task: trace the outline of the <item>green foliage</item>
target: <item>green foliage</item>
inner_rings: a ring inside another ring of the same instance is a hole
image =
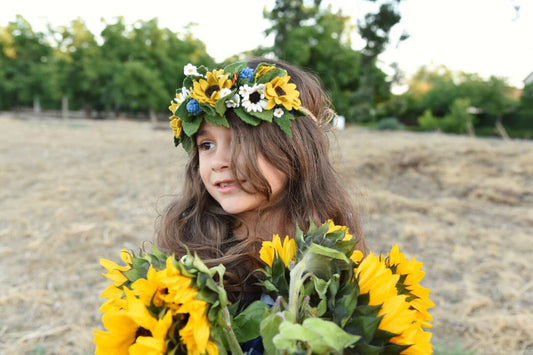
[[[431,111],[432,110],[426,110],[423,115],[418,118],[418,123],[423,130],[440,130],[449,133],[463,133],[467,131],[468,127],[473,127],[476,121],[476,117],[469,113],[469,108],[472,106],[469,99],[456,98],[449,107],[449,113],[443,117],[435,117]]]
[[[0,109],[6,109],[17,108],[21,106],[31,106],[35,97],[44,100],[50,97],[50,90],[54,88],[55,79],[52,75],[52,48],[46,43],[44,34],[34,32],[30,24],[21,16],[17,15],[16,20],[5,27],[0,27]]]
[[[374,119],[373,113],[376,104],[384,102],[390,98],[390,84],[386,81],[386,76],[376,65],[375,60],[370,59],[364,69],[362,65],[364,59],[361,53],[352,49],[352,44],[350,34],[354,29],[350,22],[350,18],[340,11],[336,13],[332,12],[331,6],[323,8],[320,0],[310,3],[302,0],[294,1],[287,1],[277,0],[272,11],[265,11],[265,17],[271,21],[272,25],[265,33],[275,35],[274,45],[269,51],[275,56],[288,62],[308,69],[317,74],[330,94],[335,110],[350,121],[370,121]],[[387,22],[383,14],[375,16],[380,17],[379,28],[372,27],[374,31],[388,31],[393,24]],[[372,31],[369,26],[367,30]]]
[[[529,83],[531,84],[525,86],[522,92],[519,102],[518,106],[517,111],[514,116],[512,122],[511,127],[528,132],[531,137],[533,129],[533,83]]]
[[[401,96],[408,108],[399,115],[402,122],[412,122],[412,118],[416,117],[418,123],[423,130],[433,130],[438,129],[446,132],[463,133],[471,129],[477,129],[486,126],[494,127],[495,122],[499,121],[506,125],[512,123],[509,117],[517,107],[517,102],[512,97],[513,90],[504,79],[493,77],[483,79],[477,75],[460,72],[453,72],[444,67],[429,69],[423,66],[411,80],[409,91]]]
[[[423,130],[427,130],[430,131],[439,129],[439,124],[437,118],[435,117],[430,109],[428,109],[424,111],[423,115],[418,118],[418,123]]]
[[[69,109],[85,109],[89,117],[93,111],[114,110],[117,114],[121,111],[134,112],[152,110],[163,112],[169,103],[168,96],[176,89],[176,83],[183,80],[183,67],[190,62],[213,66],[214,60],[207,53],[204,44],[192,36],[190,32],[179,35],[167,29],[160,29],[155,19],[127,26],[122,17],[118,17],[114,23],[107,24],[100,36],[102,40],[101,45],[80,18],[65,26],[49,27],[46,33],[36,33],[22,16],[17,16],[16,20],[5,27],[0,27],[0,109],[9,110],[32,105],[35,100],[40,100],[42,107],[59,109],[62,97],[68,97]]]
[[[380,130],[402,130],[404,129],[404,125],[400,123],[396,117],[386,117],[378,121],[377,128]]]

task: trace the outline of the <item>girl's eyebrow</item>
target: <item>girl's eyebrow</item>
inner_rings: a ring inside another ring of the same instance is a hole
[[[206,129],[200,128],[196,134],[197,137],[204,135],[205,135],[208,133],[204,130]]]

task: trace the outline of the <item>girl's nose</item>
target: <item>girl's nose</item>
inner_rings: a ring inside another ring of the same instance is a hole
[[[227,146],[221,146],[217,147],[216,153],[213,162],[212,167],[213,171],[218,171],[231,168],[230,167],[230,160],[231,162],[230,155],[231,149],[229,145]]]

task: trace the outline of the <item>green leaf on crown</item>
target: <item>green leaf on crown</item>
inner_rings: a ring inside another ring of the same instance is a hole
[[[224,68],[224,72],[232,74],[236,72],[238,74],[244,69],[248,66],[247,65],[246,62],[236,62],[238,63],[234,63],[230,64]],[[233,80],[233,77],[229,79]]]
[[[234,97],[236,90],[232,90],[231,93],[225,96],[218,100],[217,101],[215,105],[215,110],[217,114],[223,116],[227,110],[226,101]]]
[[[229,123],[226,118],[225,116],[215,115],[217,114],[213,115],[206,115],[205,117],[205,121],[213,125],[219,126],[223,126],[229,128]]]
[[[193,116],[189,118],[193,120],[187,120],[183,119],[182,122],[182,126],[183,130],[187,136],[192,137],[198,130],[203,120],[203,115],[198,115],[200,116]]]
[[[196,78],[196,81],[198,77],[198,79],[201,77],[194,76],[188,75],[190,76],[185,76],[183,83],[183,87],[189,89],[193,87],[193,83],[195,80]],[[181,91],[182,90],[178,91],[181,92]]]
[[[175,112],[174,115],[181,119],[183,121],[191,121],[193,116],[195,115],[193,115],[187,111],[186,107],[188,102],[192,100],[192,98],[191,97],[187,97],[178,107]]]
[[[286,75],[287,74],[286,70],[276,67],[261,76],[260,76],[254,81],[257,83],[267,83],[273,80],[274,78]],[[254,78],[260,67],[265,66],[272,66],[271,64],[265,63],[260,63],[257,67],[254,73]]]
[[[255,111],[247,112],[251,115],[260,119],[264,121],[271,122],[272,122],[273,114],[273,110],[262,110],[264,111],[253,112]]]
[[[274,117],[274,121],[281,129],[283,131],[290,137],[292,138],[292,131],[291,129],[292,125],[291,121],[292,115],[286,112],[284,112],[284,114],[280,117]]]
[[[189,155],[190,155],[194,147],[194,143],[192,139],[189,137],[185,136],[182,140],[182,146]]]
[[[241,107],[239,107],[234,109],[235,114],[243,121],[248,124],[255,126],[259,125],[262,122],[259,118],[252,116],[244,109]]]
[[[207,74],[208,70],[205,66],[201,65],[202,66],[197,67],[197,72],[202,75],[205,76]]]

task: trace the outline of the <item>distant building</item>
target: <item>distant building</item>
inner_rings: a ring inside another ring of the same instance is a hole
[[[533,83],[533,72],[532,72],[522,81],[524,82],[524,86],[528,86],[526,85]]]

